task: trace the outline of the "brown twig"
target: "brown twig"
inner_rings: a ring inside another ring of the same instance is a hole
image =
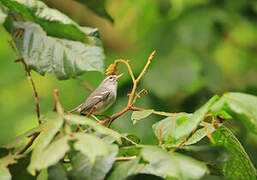
[[[204,125],[205,130],[206,129],[207,136],[214,145],[215,143],[215,142],[212,137],[210,131],[208,127],[208,123],[207,123],[203,121],[202,122]]]
[[[83,86],[86,87],[84,88],[90,92],[92,92],[94,90],[89,84],[86,80],[80,77],[78,77],[78,78]]]
[[[39,136],[40,132],[38,132],[34,134],[30,140],[23,149],[18,152],[17,154],[19,154],[19,155],[24,153],[33,143],[38,136]]]
[[[162,146],[162,131],[160,127],[159,132],[158,140],[159,142],[159,146]]]
[[[33,80],[29,69],[23,58],[20,58],[15,61],[16,62],[22,62],[22,63],[24,66],[24,68],[27,74],[27,76],[30,81],[33,88],[34,96],[35,96],[35,100],[36,112],[38,120],[38,123],[41,124],[40,115],[39,100],[38,93],[36,89],[35,84]]]
[[[136,156],[131,156],[129,157],[117,157],[116,156],[115,161],[126,161],[136,159]]]
[[[115,63],[109,66],[112,67],[107,69],[109,74],[111,73],[110,70],[110,69],[114,71],[116,70],[117,64],[121,62],[125,64],[128,70],[132,80],[133,84],[132,90],[131,91],[128,95],[129,97],[127,105],[124,109],[119,112],[114,114],[111,116],[109,121],[107,127],[110,127],[112,123],[115,119],[119,117],[132,108],[134,102],[136,101],[133,101],[133,97],[134,97],[138,82],[139,82],[146,70],[150,64],[153,57],[155,53],[155,51],[153,51],[149,57],[146,64],[141,72],[137,78],[135,79],[134,75],[131,68],[128,60],[119,59],[114,62]]]

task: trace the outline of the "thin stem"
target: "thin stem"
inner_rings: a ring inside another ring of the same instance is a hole
[[[142,77],[146,70],[150,64],[152,59],[156,52],[155,49],[148,58],[148,60],[145,66],[138,77],[137,76],[136,82],[140,82],[139,81]]]
[[[129,157],[117,157],[116,156],[115,161],[126,161],[136,159],[136,156],[131,156]]]
[[[17,153],[18,155],[19,153],[19,155],[24,153],[33,143],[38,136],[39,136],[40,132],[39,132],[35,134],[34,134],[30,140],[22,150]]]
[[[27,76],[31,83],[33,89],[35,100],[36,112],[38,120],[38,123],[41,124],[40,115],[39,101],[38,92],[37,92],[35,84],[33,80],[29,69],[23,58],[20,58],[15,61],[16,62],[22,62],[22,63],[24,66],[24,68],[26,72]]]

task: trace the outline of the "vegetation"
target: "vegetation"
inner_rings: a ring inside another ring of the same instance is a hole
[[[254,20],[257,16],[257,2],[237,1],[237,3],[200,1],[193,2],[172,0],[152,1],[146,0],[117,2],[113,0],[108,1],[106,11],[105,1],[60,1],[0,0],[0,18],[2,39],[0,56],[10,60],[1,62],[1,78],[3,82],[0,95],[1,102],[0,143],[0,180],[13,179],[85,179],[92,180],[153,179],[236,179],[249,180],[256,179],[257,158],[255,154],[257,147],[257,56],[256,52],[257,26]],[[100,124],[90,117],[72,114],[67,111],[83,101],[88,93],[99,83],[104,75],[125,73],[119,84],[117,103],[105,113],[109,116],[98,117],[106,123]],[[103,42],[100,37],[98,29],[80,25],[93,23],[98,24]],[[32,88],[24,81],[23,70],[18,64],[22,64]],[[84,10],[93,21],[82,22]],[[118,31],[128,39],[121,41],[116,33]],[[132,53],[131,60],[118,59],[117,55],[123,58]],[[64,11],[74,19],[73,20],[60,11]],[[78,15],[75,9],[79,9],[82,15]],[[113,37],[112,42],[108,41],[108,36]],[[108,22],[107,28],[100,25]],[[61,10],[53,9],[47,6],[53,6]],[[63,3],[61,8],[58,2]],[[15,59],[16,64],[11,63]]]

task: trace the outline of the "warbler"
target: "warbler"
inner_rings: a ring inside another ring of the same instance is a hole
[[[115,102],[117,94],[117,91],[118,81],[123,74],[118,74],[120,75],[110,75],[106,77],[94,91],[92,91],[92,92],[85,101],[85,102],[81,104],[75,108],[68,112],[77,112],[81,114],[81,115],[85,115],[94,107],[93,115],[94,114],[96,114],[104,112],[107,109]]]

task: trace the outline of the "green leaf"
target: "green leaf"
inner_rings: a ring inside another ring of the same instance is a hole
[[[153,111],[151,108],[150,110],[138,111],[134,111],[131,116],[131,120],[133,121],[133,124],[136,124],[137,122],[138,121],[144,118],[145,118],[153,113]]]
[[[125,162],[116,163],[113,169],[107,179],[108,180],[123,180],[127,178],[127,177],[132,175],[136,173],[136,171],[138,168],[140,158],[138,158]]]
[[[35,175],[35,170],[43,168],[45,166],[44,161],[43,159],[43,163],[41,157],[45,150],[47,150],[48,146],[56,134],[59,130],[63,123],[63,119],[60,117],[58,116],[54,119],[52,119],[46,122],[46,123],[43,130],[42,130],[34,147],[31,157],[31,161],[29,166],[28,167],[28,171],[33,175]],[[49,153],[53,152],[53,147],[56,147],[56,143],[54,143],[52,147],[50,144],[48,151]],[[63,147],[67,148],[67,146],[65,144],[65,142],[59,142],[57,145],[60,143]],[[63,151],[59,149],[61,155],[63,152]],[[47,159],[50,161],[47,163],[52,163],[50,159]]]
[[[218,101],[213,105],[212,110],[216,112],[221,110],[223,109],[237,119],[241,120],[249,129],[255,133],[257,133],[257,97],[252,95],[241,93],[236,93],[232,92],[230,93],[226,93],[221,97],[219,101]]]
[[[110,150],[109,154],[105,155],[97,156],[95,161],[93,164],[90,160],[89,156],[85,156],[85,155],[81,153],[77,153],[71,158],[72,169],[69,175],[75,180],[82,180],[80,179],[87,180],[93,180],[91,179],[98,180],[103,180],[104,178],[111,168],[117,154],[118,148],[116,145],[112,145],[111,147],[110,145]]]
[[[174,153],[169,153],[159,148],[155,147],[150,147],[150,146],[142,149],[141,156],[142,154],[143,159],[149,163],[144,167],[140,173],[143,173],[156,175],[165,178],[189,179],[199,179],[203,176],[208,172],[208,170],[205,164],[190,157],[177,153],[173,152]]]
[[[174,135],[172,134],[179,125],[185,121],[187,121],[191,115],[192,114],[181,113],[177,113],[176,116],[170,117],[168,117],[154,124],[153,125],[152,127],[155,134],[157,138],[159,138],[159,134],[161,131],[161,137],[164,142],[168,141],[172,141],[170,140],[174,139]]]
[[[114,22],[113,18],[106,12],[105,5],[105,0],[75,0],[81,3],[91,10],[93,11],[100,16],[101,16],[107,19],[112,22]]]
[[[185,145],[190,145],[194,144],[198,142],[202,139],[207,136],[207,133],[205,128],[200,128],[202,129],[198,129],[184,144]],[[212,125],[209,125],[207,126],[210,132],[211,133],[212,133],[216,130],[215,129]]]
[[[62,164],[59,163],[55,165],[48,168],[48,179],[46,180],[69,180],[67,176],[67,173],[65,169],[62,165]]]
[[[36,169],[39,170],[46,168],[57,163],[60,159],[64,157],[65,153],[69,150],[69,145],[68,143],[71,138],[68,136],[64,136],[59,139],[54,141],[45,148],[40,154],[36,160],[32,161],[31,160],[30,168]]]
[[[67,122],[71,124],[84,125],[88,125],[94,129],[98,132],[102,134],[104,134],[112,137],[121,144],[121,139],[122,135],[115,131],[104,126],[103,126],[96,122],[86,117],[75,115],[65,115],[64,117]]]
[[[56,38],[48,36],[46,34],[40,26],[36,24],[31,22],[27,22],[23,23],[13,22],[12,33],[14,33],[20,28],[24,29],[23,37],[15,39],[16,46],[29,68],[34,70],[43,75],[47,72],[48,73],[54,73],[58,79],[66,79],[71,77],[75,77],[81,74],[86,71],[98,71],[103,72],[103,61],[104,57],[102,48],[98,46],[84,44],[80,42],[61,39]]]
[[[74,144],[75,151],[76,150],[80,151],[89,158],[91,163],[94,163],[96,159],[97,156],[104,156],[110,153],[110,145],[107,144],[102,140],[98,137],[90,134],[76,133],[78,134],[74,134],[74,136],[77,140]]]
[[[43,2],[35,0],[15,0],[17,1],[9,0],[5,0],[0,2],[4,6],[8,8],[12,15],[17,19],[17,15],[19,15],[20,19],[23,21],[32,21],[40,25],[44,30],[47,34],[47,35],[71,40],[78,41],[85,43],[89,43],[89,38],[88,38],[86,33],[81,29],[81,27],[65,15],[56,10],[47,7]]]
[[[6,13],[5,14],[2,8],[0,3],[0,24],[1,26],[4,22],[7,16]]]
[[[0,146],[2,147],[10,149],[16,147],[17,147],[23,144],[26,138],[30,137],[30,136],[34,135],[34,134],[39,132],[44,128],[45,124],[43,124],[45,123],[41,124],[38,126],[28,131],[23,134],[18,136],[14,139],[9,142],[9,143],[2,145]]]
[[[14,158],[15,156],[11,154],[8,155],[0,159],[0,179],[3,180],[11,180],[11,175],[8,168],[6,167],[11,164],[17,163],[17,162]]]
[[[198,125],[203,119],[204,121],[204,115],[208,113],[211,107],[219,98],[218,96],[214,96],[204,105],[201,108],[194,112],[192,116],[186,121],[179,126],[179,127],[175,129],[174,136],[177,140],[178,139],[187,135],[191,133]]]
[[[215,142],[215,145],[220,146],[224,146],[226,150],[227,150],[229,155],[229,159],[223,163],[223,172],[226,178],[226,179],[231,180],[237,179],[244,180],[252,180],[256,179],[256,174],[257,176],[256,170],[250,159],[241,144],[230,130],[224,126],[221,126],[218,130],[213,133],[212,136]]]

